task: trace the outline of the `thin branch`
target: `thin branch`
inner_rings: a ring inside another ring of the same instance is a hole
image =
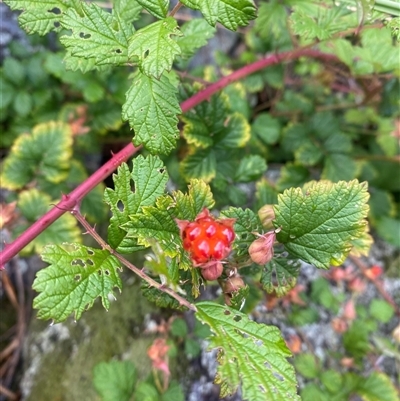
[[[170,17],[173,17],[176,13],[182,6],[183,4],[179,1],[178,1],[174,8],[173,8],[169,14]]]
[[[13,242],[5,245],[5,249],[0,254],[0,270],[4,269],[6,263],[19,252],[42,232],[51,224],[67,211],[71,211],[81,199],[97,185],[117,169],[118,166],[136,153],[140,149],[135,147],[130,143],[101,167],[91,176],[68,195],[64,195],[61,201],[54,207],[31,226]],[[210,85],[190,98],[181,103],[181,109],[183,114],[232,83],[241,79],[253,73],[273,65],[303,57],[308,57],[320,59],[324,61],[337,62],[338,60],[336,56],[307,48],[302,48],[291,51],[273,54],[244,67],[222,78],[217,82]]]
[[[137,152],[141,148],[136,148],[130,143],[101,167],[92,175],[78,186],[69,195],[63,195],[62,200],[32,225],[19,237],[14,242],[5,245],[5,249],[0,254],[0,270],[2,270],[7,262],[32,241],[49,226],[66,212],[72,210],[79,201],[88,193],[112,173],[123,162]]]
[[[159,290],[164,292],[172,297],[178,301],[180,305],[184,306],[193,311],[197,312],[196,306],[188,301],[184,298],[177,294],[174,290],[164,285],[157,282],[150,277],[145,274],[142,270],[138,268],[127,260],[108,245],[95,230],[86,220],[82,214],[76,208],[71,212],[81,224],[87,231],[88,234],[92,236],[101,247],[108,250],[112,254],[124,265],[131,270],[142,279],[146,281],[149,285],[158,289]]]

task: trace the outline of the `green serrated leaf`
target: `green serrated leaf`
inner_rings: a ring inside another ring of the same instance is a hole
[[[258,155],[248,155],[241,159],[238,167],[236,172],[235,179],[236,182],[248,182],[253,181],[259,178],[267,169],[267,165],[264,158]]]
[[[176,203],[176,217],[182,220],[188,220],[193,221],[198,214],[205,208],[211,209],[215,203],[209,186],[204,181],[195,179],[190,181],[187,194],[185,194],[180,191],[174,191],[172,195]]]
[[[203,102],[196,106],[194,110],[187,112],[182,118],[185,124],[183,131],[183,135],[189,144],[192,144],[202,148],[206,148],[210,146],[214,143],[214,137],[219,133],[224,130],[224,123],[227,117],[229,108],[229,100],[225,94],[219,92],[219,94],[212,96],[209,102]]]
[[[110,303],[108,296],[112,294],[115,287],[122,289],[122,283],[118,273],[120,265],[117,259],[106,250],[95,249],[78,244],[66,244],[62,247],[55,245],[46,246],[42,254],[42,259],[51,265],[39,271],[32,287],[40,294],[34,300],[33,307],[38,310],[38,318],[51,319],[55,322],[60,322],[66,319],[73,312],[76,320],[80,318],[83,312],[93,305],[95,300],[100,296],[104,308],[109,309]]]
[[[394,245],[395,247],[400,248],[400,219],[396,219],[389,217],[385,216],[379,219],[375,223],[378,234],[388,242]]]
[[[178,119],[176,115],[182,113],[176,96],[177,90],[172,86],[167,77],[163,76],[158,80],[146,76],[138,71],[133,77],[133,83],[126,95],[126,101],[122,108],[122,116],[124,120],[128,120],[130,125],[135,130],[135,136],[133,141],[136,146],[143,144],[151,153],[159,153],[166,154],[175,148],[176,141],[179,137],[179,131],[177,127]]]
[[[357,393],[361,395],[362,399],[365,401],[398,401],[398,393],[396,389],[388,376],[383,373],[373,372],[364,380],[360,381],[357,389]]]
[[[351,11],[342,3],[334,4],[330,7],[325,7],[320,3],[314,3],[309,2],[305,3],[300,3],[293,7],[294,11],[290,17],[291,26],[294,32],[307,40],[311,40],[315,38],[322,40],[328,39],[337,32],[345,30],[352,27],[356,27],[358,23],[357,18],[357,13]]]
[[[138,63],[142,72],[147,75],[159,78],[165,70],[171,70],[174,59],[177,55],[181,54],[181,49],[177,42],[170,37],[182,35],[175,19],[170,16],[164,19],[153,23],[137,31],[129,40],[129,57],[138,57]]]
[[[197,19],[195,18],[181,25],[181,31],[183,35],[177,38],[177,42],[181,49],[181,56],[185,58],[191,57],[195,52],[199,48],[207,44],[207,41],[215,35],[216,29],[208,24],[204,19]]]
[[[149,286],[147,282],[142,282],[141,290],[144,297],[154,304],[158,307],[163,308],[169,308],[178,310],[183,308],[182,307],[177,300],[166,293],[154,287]]]
[[[338,372],[333,370],[326,370],[321,373],[321,380],[322,384],[326,387],[328,391],[334,394],[339,392],[341,390],[343,383],[342,375]]]
[[[248,249],[252,242],[257,238],[252,232],[261,232],[262,228],[261,222],[258,217],[251,209],[247,209],[235,208],[231,207],[227,209],[222,211],[221,215],[228,218],[232,218],[236,219],[234,226],[236,237],[232,248],[236,250],[238,256],[245,256],[249,257],[248,253]]]
[[[391,305],[387,302],[383,300],[375,299],[373,299],[370,305],[370,312],[371,316],[372,316],[378,320],[383,323],[388,323],[392,318],[394,314],[394,309],[392,305]]]
[[[40,253],[48,243],[59,244],[66,242],[80,242],[81,238],[80,229],[78,228],[76,219],[70,214],[64,214],[26,246],[21,252],[24,256],[33,252]],[[20,234],[47,212],[55,202],[48,195],[41,192],[36,189],[32,189],[20,192],[18,199],[18,207],[22,216],[28,221],[19,225],[15,231],[15,234]]]
[[[302,353],[304,354],[297,355],[294,361],[294,365],[296,369],[300,374],[306,378],[311,379],[315,378],[318,376],[320,368],[317,363],[314,355],[307,353]]]
[[[116,15],[120,18],[128,22],[132,22],[138,19],[143,8],[139,1],[125,0],[113,0],[113,7]]]
[[[5,3],[9,5],[12,10],[24,10],[19,17],[19,22],[22,28],[28,32],[29,34],[36,33],[43,35],[53,30],[59,30],[60,24],[63,14],[69,6],[73,6],[75,2],[67,0],[6,0]]]
[[[95,64],[100,66],[105,64],[118,65],[122,65],[128,62],[128,40],[133,33],[133,25],[121,19],[117,19],[110,13],[95,4],[87,4],[83,2],[81,13],[76,10],[71,8],[67,10],[61,22],[63,27],[72,31],[71,36],[65,35],[61,36],[60,41],[67,49],[66,60],[70,56],[96,60]]]
[[[185,400],[185,396],[182,389],[181,385],[175,382],[171,382],[168,389],[163,393],[161,397],[161,401],[183,401]]]
[[[113,174],[114,189],[106,188],[104,195],[104,200],[110,206],[113,216],[111,217],[108,232],[108,240],[110,245],[119,252],[126,253],[130,253],[143,248],[133,241],[126,238],[126,231],[120,227],[129,221],[129,216],[138,213],[143,206],[149,206],[154,204],[157,198],[164,193],[168,179],[168,175],[162,161],[156,156],[152,156],[144,157],[140,155],[133,160],[131,173],[125,163],[121,165],[118,169],[117,175]],[[134,190],[131,189],[134,184]]]
[[[299,164],[288,162],[281,170],[281,175],[276,183],[276,188],[278,191],[282,191],[286,189],[302,185],[306,182],[310,175],[309,170],[305,167]]]
[[[268,145],[275,144],[278,140],[280,136],[281,124],[279,120],[273,117],[267,113],[262,113],[257,116],[252,125],[252,129],[253,133],[257,135],[264,143]]]
[[[211,181],[216,175],[216,170],[217,162],[215,153],[213,149],[209,148],[203,149],[196,150],[193,154],[189,154],[180,164],[181,171],[186,180],[194,179],[197,178],[201,179],[207,183]]]
[[[14,84],[16,86],[20,86],[25,83],[25,79],[26,73],[24,65],[18,60],[12,57],[5,57],[2,68],[2,80],[3,78],[7,81]]]
[[[248,25],[249,21],[256,18],[256,8],[254,2],[250,0],[183,0],[182,3],[191,8],[199,10],[203,13],[205,19],[210,25],[215,26],[216,22],[219,22],[227,28],[231,30],[236,30],[240,26]]]
[[[276,218],[273,225],[281,230],[277,235],[277,240],[282,243],[290,253],[320,268],[329,268],[330,264],[337,265],[342,264],[351,249],[351,241],[364,235],[366,223],[365,219],[369,209],[367,203],[368,199],[367,184],[355,180],[348,182],[341,181],[335,184],[325,181],[310,183],[305,189],[293,188],[278,196],[278,205],[274,206]]]
[[[160,19],[165,18],[167,15],[168,10],[169,6],[169,0],[136,0],[139,4],[151,14],[156,17]]]
[[[322,174],[322,178],[335,182],[342,180],[349,180],[356,176],[357,167],[356,163],[353,158],[347,155],[338,153],[336,154],[331,154],[326,157],[324,167]]]
[[[177,224],[174,220],[174,203],[172,197],[165,195],[158,198],[155,206],[143,206],[141,212],[129,216],[131,220],[121,226],[127,231],[126,238],[137,238],[139,244],[148,247],[152,245],[152,239],[158,241],[165,254],[170,257],[176,257],[181,251],[182,245]]]
[[[149,383],[140,381],[135,389],[134,398],[135,401],[159,401],[159,394],[155,386],[150,384]]]
[[[255,194],[256,200],[255,210],[259,210],[262,206],[267,205],[271,205],[277,203],[277,198],[278,194],[276,190],[272,184],[265,178],[261,178],[256,184],[256,190]]]
[[[210,347],[219,349],[218,359],[219,365],[215,381],[221,384],[221,398],[235,393],[240,383],[243,399],[253,401],[264,401],[268,399],[277,401],[300,400],[296,392],[296,382],[293,367],[284,359],[291,355],[279,331],[276,327],[258,324],[250,320],[247,315],[228,307],[208,302],[201,302],[196,304],[198,311],[195,315],[199,320],[208,325],[213,333],[210,339]]]
[[[129,361],[119,361],[111,360],[113,361],[97,363],[93,370],[93,384],[97,392],[101,397],[102,401],[129,401],[133,393],[137,379],[137,375],[135,365]]]
[[[34,127],[32,133],[20,135],[14,143],[9,154],[4,162],[1,175],[1,185],[5,188],[12,190],[22,188],[37,177],[42,177],[48,181],[54,183],[60,182],[67,177],[69,168],[69,163],[72,153],[72,133],[69,125],[59,122],[50,121],[50,122],[40,124]]]
[[[275,293],[278,297],[283,296],[289,292],[296,284],[300,268],[300,260],[288,257],[287,258],[276,256],[268,263],[263,268],[260,282],[265,290],[269,293]]]
[[[250,126],[246,118],[241,114],[236,112],[230,116],[222,132],[216,135],[215,142],[218,148],[225,150],[231,148],[237,148],[244,147],[250,138],[251,135],[250,132],[251,131]]]
[[[32,97],[28,92],[24,90],[19,90],[21,91],[18,91],[14,98],[13,104],[13,108],[16,114],[20,117],[26,117],[31,113],[33,105],[33,101]]]

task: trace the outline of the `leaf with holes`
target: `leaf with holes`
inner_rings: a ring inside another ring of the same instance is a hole
[[[215,26],[216,22],[219,22],[227,28],[231,30],[236,30],[240,26],[244,26],[248,24],[250,20],[256,19],[257,14],[255,5],[252,0],[182,0],[182,3],[191,8],[199,10],[203,13],[205,19],[210,25]]]
[[[43,35],[53,30],[60,30],[60,22],[65,12],[69,7],[78,6],[76,0],[5,0],[4,2],[13,10],[23,10],[18,19],[19,22],[22,28],[26,30],[29,34],[36,33]]]
[[[228,307],[208,302],[201,302],[196,304],[197,310],[196,317],[203,323],[210,327],[213,334],[209,339],[211,348],[218,348],[218,367],[215,382],[221,385],[220,397],[225,397],[235,393],[240,383],[241,385],[243,400],[258,401],[272,400],[276,401],[301,400],[296,393],[296,381],[294,369],[285,359],[291,355],[278,328],[257,323],[249,319],[247,315]]]
[[[133,83],[126,95],[126,101],[122,109],[122,116],[124,120],[128,120],[130,125],[135,131],[133,142],[136,146],[143,145],[152,153],[158,153],[167,154],[175,148],[176,142],[179,137],[179,131],[177,127],[178,119],[176,115],[182,113],[176,96],[177,90],[170,82],[166,76],[161,76],[160,80],[148,77],[138,71],[133,77]]]
[[[60,122],[52,122],[44,123],[35,126],[31,134],[21,134],[14,143],[9,154],[4,161],[1,176],[1,186],[11,190],[20,189],[38,177],[42,177],[47,181],[53,183],[58,183],[66,179],[68,175],[73,142],[71,129],[67,124]]]
[[[338,265],[342,264],[352,248],[352,241],[364,236],[367,216],[369,208],[367,204],[369,196],[366,182],[360,183],[356,180],[348,182],[341,181],[334,184],[328,181],[312,182],[302,188],[291,188],[278,196],[278,204],[274,206],[275,214],[274,227],[281,229],[277,235],[277,240],[284,245],[288,252],[297,257],[320,268],[328,268],[332,265]]]
[[[277,296],[283,296],[289,292],[296,284],[300,268],[300,260],[289,257],[285,257],[276,256],[268,263],[263,268],[260,281],[264,289],[269,293],[276,293]]]
[[[114,189],[106,188],[104,195],[105,202],[110,206],[112,213],[108,230],[108,240],[110,245],[119,252],[126,253],[131,253],[144,247],[138,245],[136,240],[126,238],[126,231],[121,228],[122,224],[129,222],[129,216],[140,212],[142,207],[153,205],[158,197],[164,193],[168,179],[168,175],[162,161],[156,156],[152,156],[144,157],[140,155],[133,160],[132,171],[129,171],[128,166],[124,163],[118,169],[118,173],[113,175]]]
[[[72,35],[65,35],[61,36],[60,41],[67,49],[66,60],[70,57],[93,58],[97,66],[109,64],[116,65],[122,65],[128,62],[128,41],[133,33],[133,25],[118,17],[106,11],[95,4],[86,5],[83,1],[81,13],[73,9],[67,10],[61,22],[63,27],[72,31]]]
[[[92,306],[95,300],[100,296],[104,308],[108,309],[110,305],[109,296],[112,295],[115,287],[121,290],[122,283],[117,271],[121,269],[118,261],[109,251],[96,249],[77,244],[66,244],[62,246],[52,245],[45,247],[41,258],[51,265],[39,271],[32,286],[39,294],[34,300],[33,307],[38,310],[38,317],[44,319],[51,319],[55,322],[62,322],[73,312],[76,320],[80,318],[83,312]]]
[[[137,31],[131,38],[129,44],[129,57],[138,57],[140,70],[145,74],[158,79],[165,70],[170,71],[175,57],[181,53],[181,48],[171,36],[178,36],[182,35],[178,27],[177,22],[174,18],[169,17],[159,21],[155,22]]]

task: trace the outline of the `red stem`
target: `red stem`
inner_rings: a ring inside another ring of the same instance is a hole
[[[119,165],[137,152],[140,148],[136,148],[131,144],[129,144],[115,155],[92,175],[69,194],[63,196],[61,201],[31,226],[14,241],[10,244],[6,244],[4,249],[0,254],[0,270],[4,269],[7,262],[19,252],[57,219],[66,212],[71,211],[81,199],[97,185],[117,169]],[[181,103],[182,114],[186,112],[205,100],[207,100],[215,93],[221,90],[228,85],[264,68],[284,61],[293,60],[303,56],[307,57],[318,58],[328,61],[338,61],[337,57],[333,55],[322,53],[316,50],[306,48],[270,55],[240,69],[210,85],[190,98]]]

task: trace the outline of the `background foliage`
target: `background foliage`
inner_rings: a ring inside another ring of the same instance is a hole
[[[348,255],[367,255],[371,240],[366,219],[375,235],[400,249],[400,182],[392,173],[399,170],[399,109],[398,18],[396,4],[360,2],[289,1],[184,1],[171,13],[169,1],[158,2],[118,0],[102,5],[75,0],[49,2],[8,0],[10,8],[20,10],[19,23],[28,33],[34,34],[30,48],[14,42],[2,66],[1,145],[5,155],[0,176],[8,207],[3,206],[1,221],[15,238],[57,201],[95,170],[111,147],[117,149],[132,139],[135,146],[143,146],[142,155],[119,167],[108,189],[102,183],[82,201],[81,211],[92,224],[105,222],[111,209],[107,238],[109,245],[101,250],[84,246],[74,217],[66,214],[24,249],[23,254],[42,253],[42,259],[51,265],[38,273],[33,288],[40,293],[33,302],[39,317],[61,322],[74,312],[76,320],[99,296],[107,309],[114,288],[121,288],[120,268],[125,262],[114,251],[125,254],[147,249],[150,253],[145,264],[147,273],[192,301],[199,296],[204,281],[184,251],[175,218],[193,220],[204,207],[222,209],[221,216],[236,219],[234,253],[227,265],[233,271],[239,270],[247,285],[235,293],[230,308],[214,303],[198,303],[197,317],[211,329],[210,344],[219,349],[216,382],[221,384],[221,397],[234,393],[240,384],[244,399],[263,399],[265,392],[277,400],[297,397],[294,372],[285,358],[291,355],[277,329],[252,323],[238,308],[250,313],[263,292],[287,296],[295,289],[301,260],[322,269],[343,265]],[[364,381],[361,370],[339,374],[333,369],[321,371],[318,358],[302,353],[293,361],[298,373],[313,382],[302,386],[302,399],[345,399],[355,392],[366,400],[396,399],[396,391],[385,374],[374,372]],[[344,332],[343,347],[359,365],[368,353],[370,336],[375,326],[364,323],[370,318],[386,323],[394,316],[389,303],[373,303],[369,312],[360,310]],[[310,48],[320,52],[321,58],[279,63],[251,74],[243,73],[243,79],[209,96],[207,100],[182,113],[183,105],[233,71],[251,65],[266,54],[305,51]],[[181,391],[173,382],[161,391],[157,383],[136,383],[134,367],[122,362],[113,368],[121,370],[119,396],[168,400]],[[263,266],[251,262],[248,247],[267,228],[257,212],[263,205],[274,205],[274,226],[278,233],[274,259]],[[197,51],[224,29],[239,32],[229,54],[216,50],[211,66],[195,60]],[[143,283],[143,294],[161,307],[182,307],[176,299]],[[323,280],[311,288],[311,300],[335,311],[344,300],[323,298]],[[93,384],[104,399],[116,396],[101,385],[101,378],[114,362],[96,367]],[[297,325],[313,320],[313,309],[296,310],[288,317]],[[219,283],[223,286],[231,277],[224,274]]]

